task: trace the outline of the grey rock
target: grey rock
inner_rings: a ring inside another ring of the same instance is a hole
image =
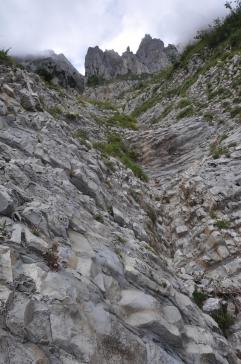
[[[0,214],[5,215],[10,215],[13,211],[14,206],[14,202],[10,195],[8,190],[6,187],[2,186],[0,186]]]
[[[35,72],[41,76],[47,81],[61,86],[67,88],[72,88],[76,89],[81,92],[83,91],[84,87],[84,77],[80,74],[63,54],[56,54],[52,51],[47,51],[40,54],[32,55],[25,56],[21,58],[18,57],[18,62],[29,70]]]
[[[1,116],[5,116],[7,113],[7,108],[5,103],[1,100],[0,101],[0,114]]]
[[[164,44],[160,39],[154,39],[149,35],[145,35],[137,51],[136,55],[140,62],[144,64],[148,69],[150,73],[154,73],[159,71],[169,65],[176,60],[178,52],[176,48],[172,45],[170,45],[165,49]]]
[[[191,364],[195,363],[238,364],[240,353],[240,273],[241,267],[240,248],[241,212],[240,155],[241,126],[223,111],[221,95],[207,99],[207,85],[237,93],[231,84],[239,69],[228,56],[219,67],[205,68],[197,80],[193,75],[204,63],[197,54],[188,62],[185,72],[180,68],[161,84],[149,75],[148,85],[131,80],[114,81],[102,87],[88,89],[88,97],[114,102],[118,110],[130,113],[151,98],[158,102],[138,117],[138,130],[131,130],[103,125],[98,119],[109,120],[115,113],[111,110],[106,110],[101,103],[89,102],[88,98],[76,98],[76,89],[61,93],[45,85],[37,75],[15,67],[0,67],[0,85],[7,84],[14,92],[11,97],[0,88],[0,97],[10,117],[2,116],[0,139],[0,189],[8,216],[0,217],[0,363],[30,364],[34,363],[75,364],[79,363],[152,364]],[[114,157],[109,158],[114,167],[110,171],[108,158],[96,150],[96,142],[105,142],[111,132],[121,134],[127,145],[135,149],[140,157],[139,161],[150,178],[149,183],[144,183]],[[225,308],[236,319],[224,336],[214,319],[197,306],[193,295],[196,285],[209,297],[225,297]],[[187,76],[197,81],[187,90],[187,95],[197,115],[181,119],[177,117],[181,98],[168,90],[181,87]],[[117,61],[118,72],[130,66],[136,72],[145,71],[128,48],[121,60],[112,52],[107,56]],[[210,144],[216,142],[231,153],[215,159],[210,154]],[[205,121],[196,104],[211,110],[215,116],[212,124]],[[23,90],[33,103],[27,111],[23,106],[20,95]],[[61,103],[62,114],[53,118],[47,111],[54,107]],[[156,67],[152,52],[152,41],[147,37],[146,41],[152,67]],[[77,131],[88,139],[88,148],[75,136]],[[39,109],[37,101],[42,96],[44,112]],[[170,113],[163,117],[163,111],[172,104]],[[172,47],[167,47],[166,56],[171,58]],[[164,44],[157,42],[160,53]],[[72,119],[68,117],[69,113],[78,115]]]
[[[163,42],[158,39],[152,39],[150,35],[146,35],[142,41],[136,54],[133,54],[128,47],[126,52],[121,56],[113,50],[104,52],[98,47],[89,47],[85,60],[85,70],[86,78],[90,81],[95,78],[100,80],[109,80],[120,76],[145,74],[157,72],[174,62],[177,58],[178,53],[176,48],[172,44],[165,48]]]
[[[214,311],[218,311],[221,307],[222,301],[220,298],[209,298],[204,302],[203,309],[204,312],[210,313]]]

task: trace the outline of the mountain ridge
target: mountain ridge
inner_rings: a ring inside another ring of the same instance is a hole
[[[113,50],[102,51],[98,46],[89,48],[85,60],[85,66],[87,82],[91,83],[91,81],[100,82],[104,80],[111,80],[121,76],[134,75],[149,74],[157,72],[176,61],[178,56],[178,51],[174,45],[169,45],[165,48],[163,42],[159,39],[153,38],[149,35],[145,34],[135,55],[128,46],[127,49],[121,56]]]

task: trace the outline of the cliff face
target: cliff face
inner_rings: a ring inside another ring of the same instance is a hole
[[[193,219],[198,218],[198,206],[204,219],[208,208],[194,192],[187,180],[182,194],[173,190],[173,183],[182,182],[181,171],[176,171],[175,158],[185,171],[206,152],[197,147],[194,160],[188,165],[184,163],[192,146],[201,143],[202,136],[206,140],[213,135],[207,123],[199,121],[197,134],[193,130],[198,123],[194,120],[184,120],[178,127],[159,129],[135,130],[126,115],[120,115],[121,107],[77,96],[76,92],[48,89],[39,77],[17,68],[0,66],[0,286],[0,363],[19,364],[86,364],[186,364],[201,363],[234,364],[238,363],[234,348],[227,340],[214,320],[197,306],[192,297],[197,275],[192,276],[192,266],[195,273],[201,272],[202,265],[196,267],[194,251],[200,259],[199,252],[191,249],[191,243],[197,242],[187,234],[197,235],[187,212],[193,207]],[[144,148],[140,155],[150,177],[150,183],[142,182],[144,176],[133,162],[138,148]],[[156,167],[161,178],[169,173],[170,179],[162,189],[154,187]],[[171,171],[165,165],[165,153],[172,153]],[[148,148],[156,151],[156,160],[161,159],[154,165]],[[227,250],[220,250],[220,259],[227,259]],[[190,249],[184,257],[178,249]],[[219,239],[221,235],[213,234],[209,238]],[[220,161],[220,168],[224,168],[226,161]],[[159,159],[160,147],[164,155]],[[196,183],[191,175],[189,183]],[[136,146],[134,150],[130,149],[131,144]],[[176,181],[171,172],[176,173]],[[180,140],[183,132],[185,138]]]
[[[178,53],[176,48],[172,44],[165,48],[163,42],[158,39],[152,39],[151,35],[146,35],[142,41],[136,54],[133,54],[129,49],[121,56],[117,53],[113,51],[106,51],[104,52],[97,47],[88,49],[85,61],[86,77],[89,78],[95,76],[101,79],[110,80],[119,76],[130,75],[139,75],[145,73],[154,73],[159,71],[174,62],[177,58]]]
[[[84,96],[69,88],[52,88],[36,74],[8,63],[0,64],[0,364],[240,364],[241,360],[241,253],[241,125],[241,64],[240,47],[231,51],[226,42],[219,53],[198,44],[182,56],[172,69],[138,80],[116,80],[103,86],[86,88]],[[128,49],[123,56],[127,63],[136,62]],[[111,51],[107,55],[121,68],[118,55]],[[144,45],[139,48],[143,66],[147,56]],[[173,48],[168,46],[168,57],[172,57]],[[159,47],[163,50],[163,44],[158,40]],[[155,58],[150,58],[155,69]],[[147,36],[144,43],[150,43]],[[99,55],[102,62],[103,51]]]
[[[81,75],[63,54],[57,54],[52,51],[47,51],[37,55],[31,55],[22,57],[18,57],[18,62],[28,70],[36,73],[43,77],[47,81],[54,85],[58,85],[65,88],[73,88],[79,91],[79,92],[83,92],[84,88],[84,76]]]

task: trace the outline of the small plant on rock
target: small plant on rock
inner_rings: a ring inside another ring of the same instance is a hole
[[[4,222],[0,224],[0,240],[4,240],[7,236],[7,232],[6,227],[7,223],[6,225],[6,220],[4,220]]]
[[[227,307],[223,306],[219,309],[219,310],[211,314],[214,319],[218,324],[221,330],[223,331],[225,337],[226,336],[230,327],[234,324],[234,317],[227,311]]]
[[[75,121],[79,119],[80,118],[80,114],[78,113],[69,112],[65,114],[65,116],[68,120],[73,121]]]
[[[157,215],[155,210],[152,206],[148,205],[146,205],[145,210],[149,218],[152,222],[153,225],[155,225],[157,221]]]
[[[199,308],[202,308],[204,303],[208,297],[207,294],[206,294],[200,290],[196,290],[198,289],[196,287],[193,293],[193,298],[194,302],[198,305]]]
[[[104,219],[102,215],[100,214],[96,214],[95,216],[95,220],[101,223],[104,223]]]
[[[220,141],[218,141],[213,143],[212,143],[209,148],[210,152],[211,156],[212,154],[213,159],[217,159],[221,157],[223,155],[227,154],[228,152],[227,148],[222,147],[221,145],[220,147]]]
[[[230,222],[226,220],[222,219],[218,220],[216,220],[215,225],[215,226],[221,230],[222,229],[229,229],[230,227]]]
[[[176,109],[182,109],[188,106],[190,106],[191,103],[189,99],[185,98],[182,99],[178,102],[176,107],[178,108]]]
[[[81,129],[77,129],[74,133],[73,136],[76,140],[77,138],[79,142],[83,145],[84,145],[89,148],[90,147],[91,147],[89,143],[86,141],[88,141],[87,132],[85,130]]]
[[[95,143],[94,146],[96,149],[100,150],[105,157],[108,156],[112,156],[118,158],[126,167],[131,169],[136,176],[142,180],[147,182],[148,178],[140,166],[135,163],[135,162],[137,158],[137,153],[126,145],[122,139],[118,134],[112,133],[114,134],[109,134],[108,138],[107,143]]]
[[[59,271],[60,267],[60,263],[58,253],[58,246],[55,242],[52,247],[48,249],[44,255],[45,260],[49,268],[53,271]]]
[[[179,120],[183,118],[193,116],[194,112],[193,107],[191,106],[189,106],[185,108],[180,111],[177,115],[177,119]]]
[[[39,226],[35,225],[32,225],[31,230],[31,231],[35,236],[39,236],[40,235],[40,231]]]
[[[13,59],[9,55],[10,48],[8,49],[0,49],[0,64],[4,64],[9,65],[13,64]]]
[[[63,114],[63,110],[62,109],[59,105],[55,105],[55,106],[49,108],[48,111],[54,118],[58,118],[59,116]]]

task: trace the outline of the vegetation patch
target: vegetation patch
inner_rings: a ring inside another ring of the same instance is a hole
[[[180,100],[179,101],[176,106],[177,109],[182,109],[187,107],[191,105],[191,101],[187,98],[184,98]]]
[[[211,156],[212,154],[213,159],[218,159],[223,155],[227,155],[228,153],[228,149],[221,146],[220,145],[219,143],[212,143],[209,148],[210,152]]]
[[[204,116],[204,120],[210,123],[213,121],[214,117],[212,113],[208,112],[206,112],[205,114],[204,112],[203,118]]]
[[[233,108],[232,108],[230,112],[231,118],[233,118],[239,115],[241,115],[241,106],[237,106]]]
[[[235,320],[233,315],[232,315],[228,312],[226,307],[222,306],[219,310],[213,313],[212,314],[213,319],[217,322],[221,330],[223,331],[225,337],[226,336],[230,327],[234,324]]]
[[[220,219],[218,220],[216,220],[215,225],[218,229],[222,230],[223,229],[229,229],[230,227],[230,222],[228,220]]]
[[[135,129],[133,130],[137,129],[137,121],[135,117],[134,116],[117,113],[107,120],[107,123],[112,126],[116,126],[124,128]]]
[[[202,308],[204,303],[208,297],[207,294],[199,290],[198,291],[196,287],[193,293],[193,298],[194,302],[198,305],[199,308]]]
[[[144,113],[148,110],[153,107],[160,101],[160,97],[155,96],[153,97],[152,97],[147,100],[142,104],[136,107],[132,114],[133,117],[137,117]]]
[[[88,138],[87,136],[87,132],[84,130],[82,129],[78,129],[74,132],[73,136],[74,138],[79,140],[80,143],[84,145],[89,147],[89,144],[87,142]]]
[[[167,116],[168,116],[171,111],[172,111],[173,107],[173,105],[171,104],[167,106],[166,106],[164,110],[162,112],[160,116],[161,119],[163,119]]]
[[[78,96],[76,99],[78,103],[84,106],[87,103],[91,104],[98,107],[99,108],[103,110],[111,110],[116,111],[116,107],[109,101],[107,100],[103,100],[105,101],[94,99],[88,98],[84,96]]]
[[[114,105],[109,101],[105,100],[107,101],[103,101],[92,99],[87,99],[86,97],[85,101],[89,103],[96,106],[101,109],[106,110],[111,110],[115,111],[116,109]]]
[[[80,118],[80,114],[78,113],[69,112],[65,114],[65,116],[68,120],[73,121],[75,121],[79,119]]]
[[[10,49],[0,49],[0,64],[3,64],[10,65],[14,63],[13,60],[13,58],[9,56],[9,53]]]
[[[102,152],[104,156],[112,156],[118,158],[126,167],[131,169],[135,175],[141,179],[142,180],[147,182],[148,181],[148,177],[147,176],[142,169],[137,163],[136,165],[137,156],[136,152],[134,150],[127,147],[120,136],[116,134],[110,134],[108,137],[107,143],[95,143],[94,146],[96,148]]]
[[[48,111],[54,118],[57,118],[63,114],[63,110],[62,109],[59,105],[56,105],[51,107],[48,109]]]
[[[193,116],[194,112],[193,107],[191,106],[189,106],[179,112],[177,115],[177,119],[179,120],[183,118]]]
[[[216,141],[210,144],[209,148],[209,152],[213,159],[217,159],[221,157],[222,155],[226,155],[228,158],[228,150],[227,148],[220,145],[221,142],[228,137],[228,135],[224,133],[225,134],[220,135]]]
[[[100,214],[96,214],[95,216],[95,220],[101,223],[104,223],[104,219],[102,215]]]

